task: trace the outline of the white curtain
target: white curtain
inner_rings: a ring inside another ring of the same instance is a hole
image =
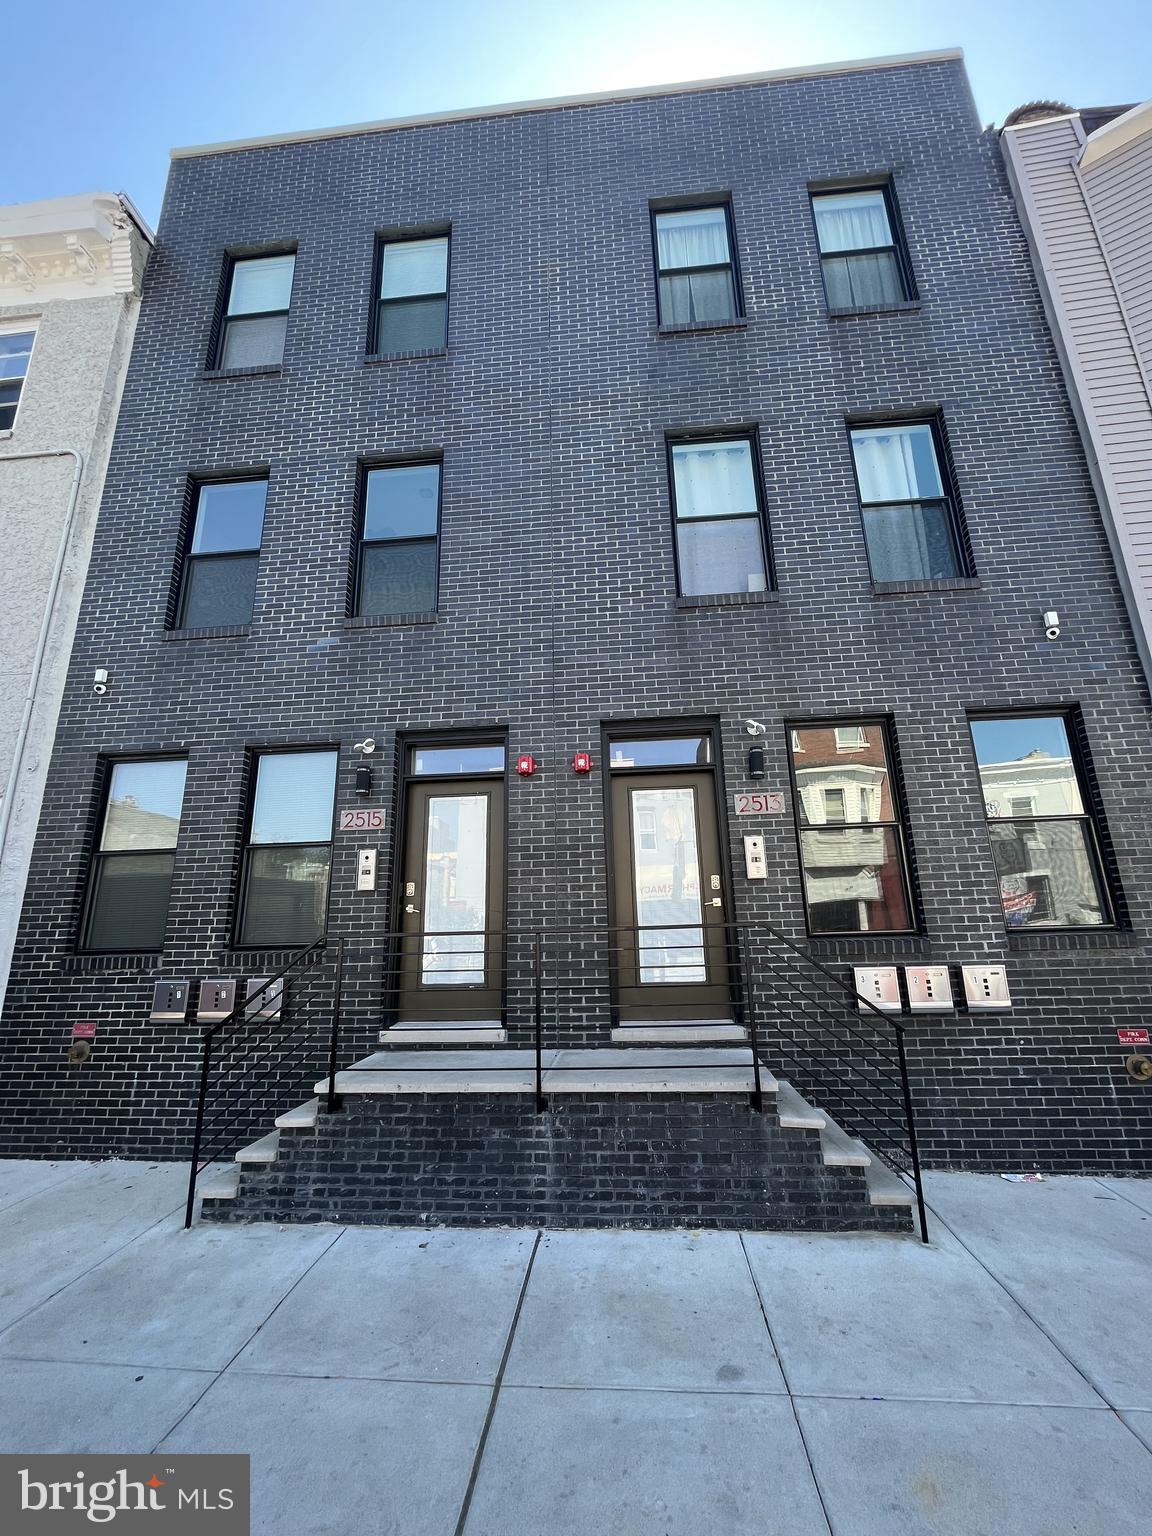
[[[866,504],[940,498],[943,494],[935,464],[935,456],[930,427],[924,426],[852,430],[852,443],[862,499]]]
[[[259,760],[257,785],[250,843],[328,843],[332,837],[332,819],[337,757],[335,752],[266,753]]]
[[[385,247],[380,297],[385,299],[445,293],[447,285],[447,264],[448,242],[445,237],[426,240],[398,242]]]
[[[726,216],[723,209],[712,208],[657,215],[658,264],[661,270],[699,267],[727,263],[729,259]]]
[[[749,443],[740,442],[708,445],[676,445],[673,450],[677,515],[679,519],[707,517],[756,512],[757,506]]]
[[[821,252],[826,253],[866,249],[891,244],[891,236],[884,196],[876,191],[817,196],[813,202]]]
[[[289,308],[295,257],[289,254],[281,256],[240,260],[234,266],[228,312],[229,316],[285,310]]]

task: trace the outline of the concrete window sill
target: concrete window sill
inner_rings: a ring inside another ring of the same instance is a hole
[[[921,300],[910,300],[897,303],[846,308],[829,308],[828,313],[829,319],[838,320],[864,316],[889,314],[912,313],[920,311],[923,307]]]
[[[369,354],[364,357],[363,362],[365,366],[369,366],[425,359],[446,359],[448,355],[448,347],[442,347],[381,354]]]
[[[978,590],[982,587],[981,579],[964,577],[934,580],[887,582],[873,582],[870,587],[874,596],[896,596],[935,592],[958,592]]]
[[[162,637],[165,642],[225,638],[244,637],[250,633],[250,628],[247,624],[246,625],[223,626],[175,629],[164,631]]]
[[[719,322],[703,321],[680,324],[660,324],[657,329],[657,334],[662,337],[721,332],[739,332],[748,329],[748,320],[744,316],[737,319]]]
[[[205,370],[199,375],[200,379],[213,381],[251,377],[265,377],[282,375],[283,369],[281,364],[270,364],[244,368],[222,369],[211,369]]]
[[[347,630],[358,630],[435,624],[440,616],[437,612],[416,612],[391,615],[368,615],[349,618],[344,621],[343,628]]]
[[[710,608],[743,607],[777,603],[780,599],[780,593],[776,589],[762,592],[682,596],[676,598],[676,609],[683,611]]]

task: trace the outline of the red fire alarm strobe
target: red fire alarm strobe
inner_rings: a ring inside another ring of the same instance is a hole
[[[536,770],[537,765],[534,757],[530,754],[523,754],[517,757],[516,766],[516,771],[518,775],[526,777],[532,776]]]
[[[578,774],[590,773],[593,765],[591,753],[586,751],[578,751],[573,755],[572,764],[573,771]]]

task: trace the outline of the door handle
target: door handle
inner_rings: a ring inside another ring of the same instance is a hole
[[[712,907],[717,908],[722,907],[722,897],[713,897],[710,903]]]
[[[408,903],[405,907],[404,911],[408,914],[414,914],[418,915],[419,910],[414,904]]]

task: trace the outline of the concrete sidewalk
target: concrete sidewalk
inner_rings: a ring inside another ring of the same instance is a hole
[[[933,1246],[895,1237],[221,1227],[181,1228],[184,1170],[177,1165],[0,1162],[0,1449],[30,1451],[245,1451],[253,1456],[253,1531],[424,1536],[895,1536],[1126,1536],[1146,1532],[1152,1503],[1152,1375],[1144,1321],[1152,1263],[1152,1181],[1064,1178],[1029,1186],[969,1175],[929,1175]]]

